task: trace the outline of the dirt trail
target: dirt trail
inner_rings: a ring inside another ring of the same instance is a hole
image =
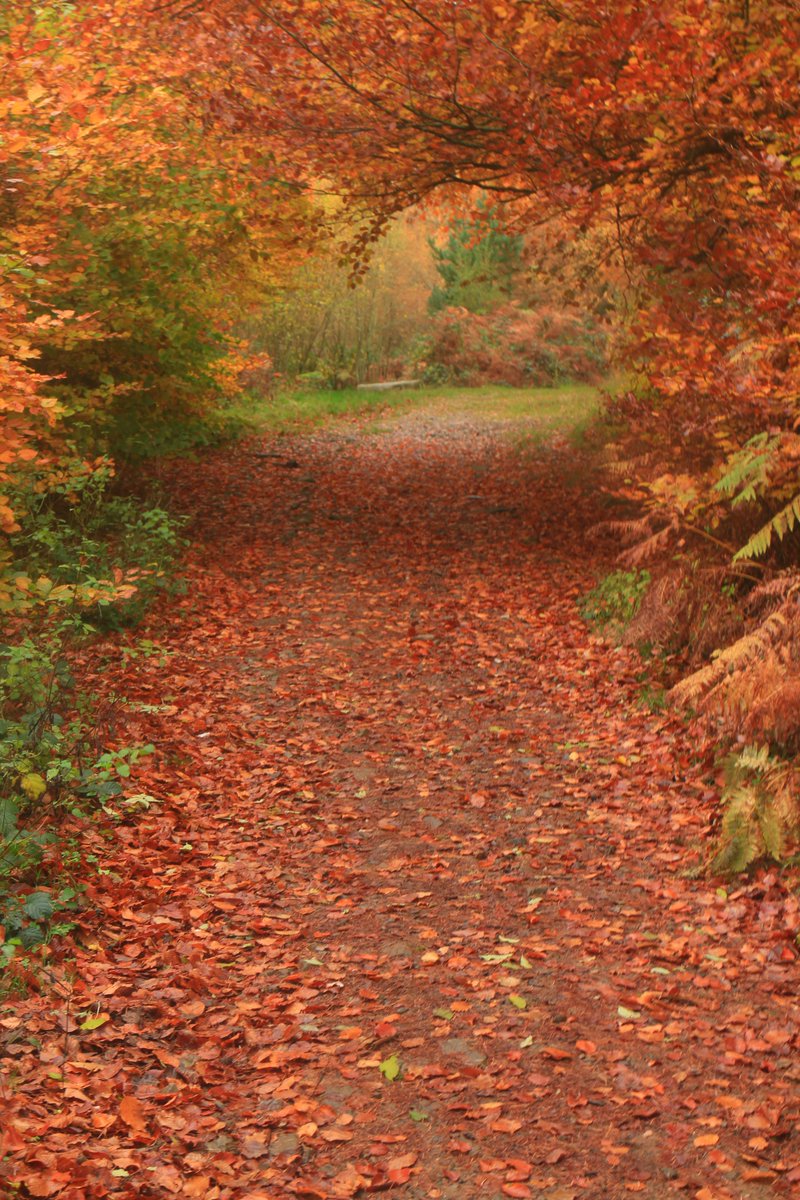
[[[591,638],[574,603],[594,578],[584,527],[598,516],[597,497],[567,447],[523,445],[504,422],[420,412],[389,421],[381,433],[353,425],[215,455],[177,469],[175,491],[198,518],[188,594],[155,616],[151,632],[172,653],[166,665],[144,663],[130,697],[163,710],[131,718],[162,751],[146,785],[165,801],[97,850],[116,874],[98,880],[68,1003],[37,996],[9,1008],[0,1024],[9,1066],[4,1089],[10,1195],[231,1197],[252,1200],[364,1196],[377,1192],[411,1198],[544,1197],[555,1200],[790,1197],[800,1189],[797,963],[790,938],[793,908],[770,875],[727,896],[684,875],[700,853],[714,793],[680,724],[637,705],[636,660]],[[87,1013],[109,1014],[102,1026],[80,1030]]]

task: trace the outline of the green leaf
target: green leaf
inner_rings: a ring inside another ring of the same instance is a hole
[[[382,1075],[389,1081],[394,1081],[400,1076],[401,1070],[401,1063],[397,1056],[393,1054],[382,1062],[379,1068]]]
[[[96,1016],[87,1018],[79,1027],[81,1031],[91,1031],[100,1027],[110,1020],[109,1014],[100,1014]]]
[[[522,1049],[528,1048],[533,1045],[533,1038],[530,1034],[521,1042],[519,1048]]]
[[[641,1013],[627,1008],[623,1006],[619,1006],[617,1011],[619,1016],[627,1020],[635,1020],[641,1018]]]
[[[527,1008],[527,1001],[523,996],[516,994],[511,994],[509,997],[510,1002],[516,1009],[523,1010]]]
[[[428,1114],[412,1107],[409,1114],[412,1120],[416,1122],[422,1122],[430,1119]]]
[[[454,1014],[452,1010],[445,1008],[438,1008],[434,1010],[434,1015],[444,1020],[448,1021],[453,1020]]]
[[[32,892],[25,899],[23,906],[23,910],[26,916],[35,921],[41,921],[49,919],[53,912],[53,906],[52,899],[49,893],[45,892]]]
[[[0,837],[7,839],[11,838],[16,832],[16,824],[18,816],[18,806],[9,798],[4,798],[0,800]]]

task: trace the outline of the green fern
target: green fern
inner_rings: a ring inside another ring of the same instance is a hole
[[[717,852],[711,864],[713,870],[720,873],[733,874],[746,870],[754,861],[765,856],[779,862],[784,855],[787,830],[787,815],[793,811],[790,795],[790,769],[789,764],[771,756],[768,746],[747,746],[728,762],[726,786],[723,795],[725,809]]]
[[[734,563],[743,559],[750,559],[763,557],[769,549],[775,536],[782,541],[786,534],[792,532],[796,526],[800,524],[800,494],[798,494],[763,527],[751,536],[747,543],[736,552],[733,559]]]
[[[723,874],[736,874],[745,870],[758,857],[758,846],[753,834],[753,816],[757,803],[755,791],[749,784],[743,784],[725,791],[724,796],[727,806],[723,817],[720,844],[712,863],[712,871]]]
[[[732,507],[757,499],[758,490],[766,483],[774,452],[779,444],[779,439],[762,432],[749,440],[743,448],[729,457],[726,472],[715,485],[715,489],[727,496],[733,496]]]

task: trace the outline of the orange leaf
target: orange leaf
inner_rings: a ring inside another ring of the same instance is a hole
[[[491,1123],[490,1127],[495,1132],[514,1134],[523,1126],[521,1121],[505,1118],[501,1118]]]
[[[416,1152],[410,1152],[390,1159],[388,1165],[389,1170],[401,1170],[407,1167],[411,1167],[416,1163],[418,1156]]]
[[[205,1004],[198,999],[187,1002],[187,1003],[180,1006],[179,1010],[181,1014],[187,1017],[199,1017],[205,1010]]]
[[[127,1095],[122,1100],[119,1106],[119,1117],[127,1126],[135,1132],[142,1133],[146,1132],[146,1113],[141,1103],[135,1096]]]
[[[187,1196],[197,1198],[203,1197],[211,1187],[211,1180],[209,1176],[203,1175],[197,1175],[185,1182],[183,1186],[183,1193]]]

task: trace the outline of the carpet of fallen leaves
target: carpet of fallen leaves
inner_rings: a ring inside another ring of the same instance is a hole
[[[637,704],[640,662],[589,634],[575,602],[595,576],[583,530],[597,517],[596,491],[567,445],[522,446],[501,422],[415,412],[377,431],[356,423],[212,454],[171,470],[170,487],[196,519],[187,593],[155,613],[148,631],[170,654],[101,674],[134,701],[126,734],[156,741],[160,752],[142,782],[162,803],[107,837],[92,833],[101,869],[60,986],[9,1004],[2,1015],[4,1171],[10,1196],[347,1199],[384,1192],[409,1198],[542,1197],[552,1200],[791,1197],[800,1190],[797,905],[773,871],[725,891],[686,872],[704,856],[717,786],[684,725]]]

